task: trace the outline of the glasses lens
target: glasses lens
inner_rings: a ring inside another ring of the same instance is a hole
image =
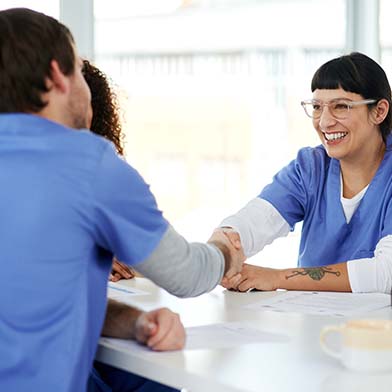
[[[320,115],[322,110],[320,105],[316,103],[310,102],[303,102],[302,106],[304,107],[305,112],[309,117],[314,118],[318,118]]]
[[[331,113],[335,118],[342,119],[346,118],[348,116],[349,108],[349,104],[345,101],[338,101],[334,102],[331,102],[329,106],[330,108]]]
[[[305,114],[310,117],[313,117],[313,105],[308,102],[303,102],[301,103],[303,108],[304,108]]]

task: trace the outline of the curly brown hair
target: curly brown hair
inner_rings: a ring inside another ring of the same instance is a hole
[[[118,100],[117,96],[113,90],[109,81],[105,74],[87,60],[83,60],[84,64],[82,72],[91,92],[92,100],[92,105],[93,115],[90,129],[94,133],[104,137],[114,143],[117,151],[120,155],[124,154],[123,142],[124,136],[122,132]]]

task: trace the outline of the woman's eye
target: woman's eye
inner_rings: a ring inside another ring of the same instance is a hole
[[[348,108],[348,104],[344,103],[337,103],[334,105],[334,109],[337,110],[347,110]]]

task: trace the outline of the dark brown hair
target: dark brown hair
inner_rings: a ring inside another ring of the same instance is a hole
[[[117,96],[114,92],[106,75],[88,61],[88,60],[84,60],[84,63],[82,71],[86,81],[91,91],[93,115],[92,122],[90,129],[93,132],[104,137],[114,143],[117,151],[120,155],[124,155],[123,144],[123,137]]]
[[[14,8],[0,11],[0,112],[38,112],[48,104],[41,99],[42,94],[48,91],[45,83],[47,78],[51,78],[50,69],[51,60],[56,60],[62,72],[66,75],[70,75],[74,72],[75,56],[73,44],[73,38],[68,28],[53,18],[41,13],[23,8]]]

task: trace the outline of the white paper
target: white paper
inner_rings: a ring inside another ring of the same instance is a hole
[[[142,295],[147,295],[150,293],[131,287],[127,286],[117,282],[109,282],[107,288],[107,296],[111,299],[116,300],[120,302],[126,303],[128,301],[132,299],[132,297]]]
[[[199,326],[186,328],[187,339],[185,349],[190,350],[213,348],[228,348],[246,344],[272,342],[287,342],[289,338],[284,335],[274,333],[266,332],[250,327],[244,323],[238,322],[233,322],[231,323],[227,323]]]
[[[318,315],[351,316],[366,313],[374,310],[383,308],[391,305],[390,295],[379,293],[365,293],[361,294],[353,293],[325,292],[297,291],[288,291],[270,298],[267,298],[245,306],[247,309],[262,310],[268,310],[284,312],[295,312]]]
[[[261,331],[257,329],[250,327],[243,323],[239,322],[227,323],[199,326],[186,328],[186,343],[185,350],[226,348],[255,343],[286,342],[290,339],[284,335]],[[117,349],[129,351],[130,349],[135,354],[158,354],[147,347],[132,340],[109,338],[101,338],[100,343]]]

